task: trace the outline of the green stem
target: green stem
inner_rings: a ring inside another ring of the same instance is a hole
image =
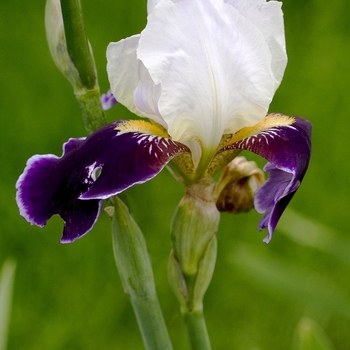
[[[191,311],[193,312],[188,311],[183,313],[183,317],[186,325],[186,328],[190,344],[192,350],[210,350],[211,348],[210,341],[207,330],[204,316],[203,312],[195,311]]]
[[[99,128],[107,123],[101,104],[99,87],[97,85],[95,89],[81,92],[75,92],[76,98],[78,102],[81,111],[84,124],[86,129],[89,134],[95,131]]]
[[[80,0],[61,0],[61,6],[65,32],[68,52],[78,71],[84,86],[88,89],[93,89],[97,81],[96,76],[93,57],[90,52],[88,41],[86,34],[82,11]]]
[[[142,336],[146,350],[171,350],[172,346],[162,313],[156,292],[152,268],[145,240],[143,234],[130,214],[127,207],[117,196],[111,199],[113,206],[112,226],[114,255],[116,263],[125,292],[130,298],[137,320]],[[108,212],[112,214],[109,207]]]
[[[193,276],[183,274],[186,282],[188,294],[187,302],[185,307],[182,307],[182,313],[183,317],[186,327],[188,337],[190,344],[192,350],[210,350],[211,348],[210,341],[209,337],[203,312],[203,302],[202,304],[203,295],[199,297],[196,294],[196,289],[201,289],[201,286],[197,286],[201,279],[200,275],[202,271],[200,271],[197,275]],[[216,239],[214,238],[214,248],[216,253]],[[201,262],[202,267],[206,268]]]
[[[9,259],[4,262],[2,269],[0,271],[0,319],[0,350],[6,350],[7,346],[8,330],[10,321],[11,311],[11,303],[13,295],[13,288],[15,271],[16,267],[16,263]]]
[[[100,97],[100,92],[98,84],[94,58],[89,46],[88,40],[86,34],[80,0],[61,0],[61,5],[66,41],[68,53],[80,77],[81,84],[73,84],[74,91],[81,110],[85,127],[88,133],[92,133],[103,125],[107,123],[101,104]]]
[[[154,296],[148,296],[144,298],[131,297],[131,301],[141,333],[146,350],[147,349],[161,350],[172,349],[172,345],[171,345],[167,330],[166,330],[160,305],[157,296],[153,295]]]

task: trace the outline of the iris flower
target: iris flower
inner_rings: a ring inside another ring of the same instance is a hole
[[[146,27],[141,33],[109,45],[107,51],[107,68],[112,92],[118,102],[138,116],[148,120],[117,121],[104,126],[86,138],[70,139],[63,145],[63,156],[36,155],[29,159],[25,169],[17,183],[17,202],[22,216],[30,223],[43,227],[52,215],[59,214],[65,222],[61,243],[71,242],[88,232],[97,220],[104,200],[125,190],[131,186],[145,182],[156,176],[165,166],[169,166],[186,185],[216,174],[243,150],[251,151],[265,158],[268,162],[264,169],[269,175],[268,179],[255,193],[255,209],[264,215],[259,224],[259,229],[268,229],[267,242],[271,239],[279,218],[301,183],[309,163],[311,148],[311,124],[304,119],[277,114],[267,114],[270,103],[282,79],[287,61],[284,34],[283,16],[280,2],[260,0],[149,0],[147,7],[148,15]]]

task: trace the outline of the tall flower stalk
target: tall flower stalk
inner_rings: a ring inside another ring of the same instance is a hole
[[[111,199],[113,206],[106,208],[112,218],[112,232],[114,256],[125,292],[129,297],[133,307],[146,349],[159,350],[171,350],[172,346],[163,317],[157,295],[154,280],[152,268],[144,237],[140,229],[130,214],[127,207],[117,196]]]
[[[112,204],[108,211],[112,218],[114,253],[123,285],[132,302],[145,344],[147,349],[169,349],[171,345],[157,299],[151,266],[145,242],[140,230],[126,208],[116,196],[131,186],[151,180],[166,166],[185,187],[185,194],[175,211],[171,225],[172,249],[168,263],[169,281],[180,305],[192,349],[211,349],[203,311],[203,298],[212,278],[216,257],[216,237],[221,211],[239,213],[254,208],[263,215],[258,226],[259,230],[267,229],[266,244],[271,240],[280,217],[300,185],[308,167],[311,151],[311,124],[303,118],[268,112],[269,105],[282,80],[287,61],[281,3],[276,1],[254,0],[147,0],[147,27],[139,34],[110,44],[107,49],[107,71],[112,91],[102,99],[110,107],[116,101],[140,117],[148,120],[119,120],[106,125],[103,114],[91,51],[84,33],[79,0],[61,0],[64,20],[64,28],[61,14],[51,22],[46,18],[50,50],[58,67],[71,83],[80,105],[87,130],[92,133],[86,138],[70,139],[64,144],[62,156],[36,155],[30,158],[24,171],[17,181],[17,202],[22,216],[30,223],[43,227],[53,214],[59,214],[65,222],[61,243],[71,243],[91,230],[99,216],[104,200],[109,199]],[[268,161],[263,170],[269,175],[266,183],[262,171],[239,155],[243,149],[258,154]],[[57,0],[47,0],[57,11]],[[213,180],[220,171],[222,175],[218,181]]]

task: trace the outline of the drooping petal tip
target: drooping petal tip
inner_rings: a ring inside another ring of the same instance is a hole
[[[255,208],[260,213],[264,213],[263,217],[259,223],[258,230],[268,229],[268,234],[263,241],[268,244],[272,237],[278,222],[281,216],[303,180],[309,164],[311,153],[311,123],[301,118],[295,118],[295,123],[288,127],[281,127],[276,135],[277,139],[270,146],[270,154],[268,158],[269,163],[264,167],[264,171],[268,173],[269,177],[265,184],[256,191],[255,198]]]
[[[270,114],[260,123],[252,127],[243,129],[233,136],[233,142],[226,147],[228,149],[239,149],[251,151],[265,158],[268,162],[264,169],[269,175],[268,179],[255,193],[254,203],[256,211],[264,215],[258,226],[259,230],[268,229],[268,235],[263,242],[268,243],[272,237],[277,224],[283,212],[299,187],[308,167],[311,154],[311,123],[304,119],[297,117],[290,117],[278,114]]]
[[[84,141],[84,139],[70,139],[63,147],[63,154],[61,158],[54,155],[36,155],[30,158],[23,173],[19,178],[16,184],[16,199],[21,215],[30,223],[43,227],[51,216],[57,214],[65,221],[61,243],[68,243],[72,242],[92,229],[100,213],[102,200],[84,201],[78,199],[79,195],[85,191],[91,183],[86,176],[86,174],[80,174],[73,168],[77,161],[71,155]],[[73,182],[78,176],[83,176],[84,180],[80,182]]]
[[[45,204],[46,210],[41,210],[41,201],[37,201],[37,198],[42,197],[41,190],[43,188],[37,187],[33,184],[33,180],[38,179],[40,183],[42,180],[42,173],[46,178],[45,169],[48,168],[57,161],[57,156],[53,155],[44,155],[46,156],[35,155],[28,160],[24,171],[20,176],[16,184],[17,193],[16,194],[16,200],[21,216],[31,223],[43,227],[51,215],[48,214],[49,210],[48,206]],[[36,202],[38,203],[33,205]]]

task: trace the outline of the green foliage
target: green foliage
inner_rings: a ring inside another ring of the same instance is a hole
[[[313,152],[309,171],[299,191],[291,203],[292,208],[303,214],[303,218],[332,228],[330,236],[314,226],[308,226],[301,219],[290,216],[288,211],[270,244],[266,245],[261,242],[265,234],[256,232],[259,215],[253,212],[236,216],[223,214],[218,235],[218,257],[213,279],[204,300],[206,320],[213,349],[290,349],[298,321],[306,316],[318,323],[337,350],[346,350],[350,341],[349,255],[349,185],[347,181],[350,165],[347,160],[350,104],[348,84],[350,80],[349,59],[350,54],[348,17],[350,2],[342,0],[333,3],[311,0],[285,1],[284,7],[289,62],[284,79],[271,106],[270,111],[303,116],[313,123]],[[2,84],[0,107],[2,137],[0,147],[2,166],[0,188],[1,198],[0,257],[12,256],[17,262],[17,268],[8,345],[9,350],[48,349],[52,350],[81,349],[144,349],[129,299],[124,295],[113,258],[110,222],[104,212],[92,232],[71,245],[59,245],[62,226],[61,219],[53,218],[44,229],[28,225],[19,215],[15,202],[15,183],[30,155],[46,153],[62,154],[61,144],[71,137],[85,136],[85,132],[78,107],[70,85],[60,74],[51,59],[46,43],[44,27],[44,1],[0,1],[0,80]],[[170,174],[166,171],[149,183],[128,190],[130,205],[136,219],[145,234],[152,261],[159,298],[175,349],[189,349],[178,305],[167,281],[167,263],[171,245],[169,232],[171,216],[183,193],[183,185],[175,183]],[[108,43],[140,32],[146,23],[146,1],[83,0],[86,28],[95,56],[102,92],[107,90],[105,50]],[[107,113],[108,121],[135,117],[120,104]],[[331,245],[322,240],[330,238]]]
[[[6,260],[1,269],[0,274],[0,350],[6,350],[8,330],[10,321],[11,311],[11,306],[13,286],[14,281],[15,269],[16,265],[14,261],[10,260]]]
[[[313,320],[308,318],[302,318],[298,324],[296,330],[294,346],[294,350],[335,350],[331,343],[327,336],[324,332],[322,328]]]

